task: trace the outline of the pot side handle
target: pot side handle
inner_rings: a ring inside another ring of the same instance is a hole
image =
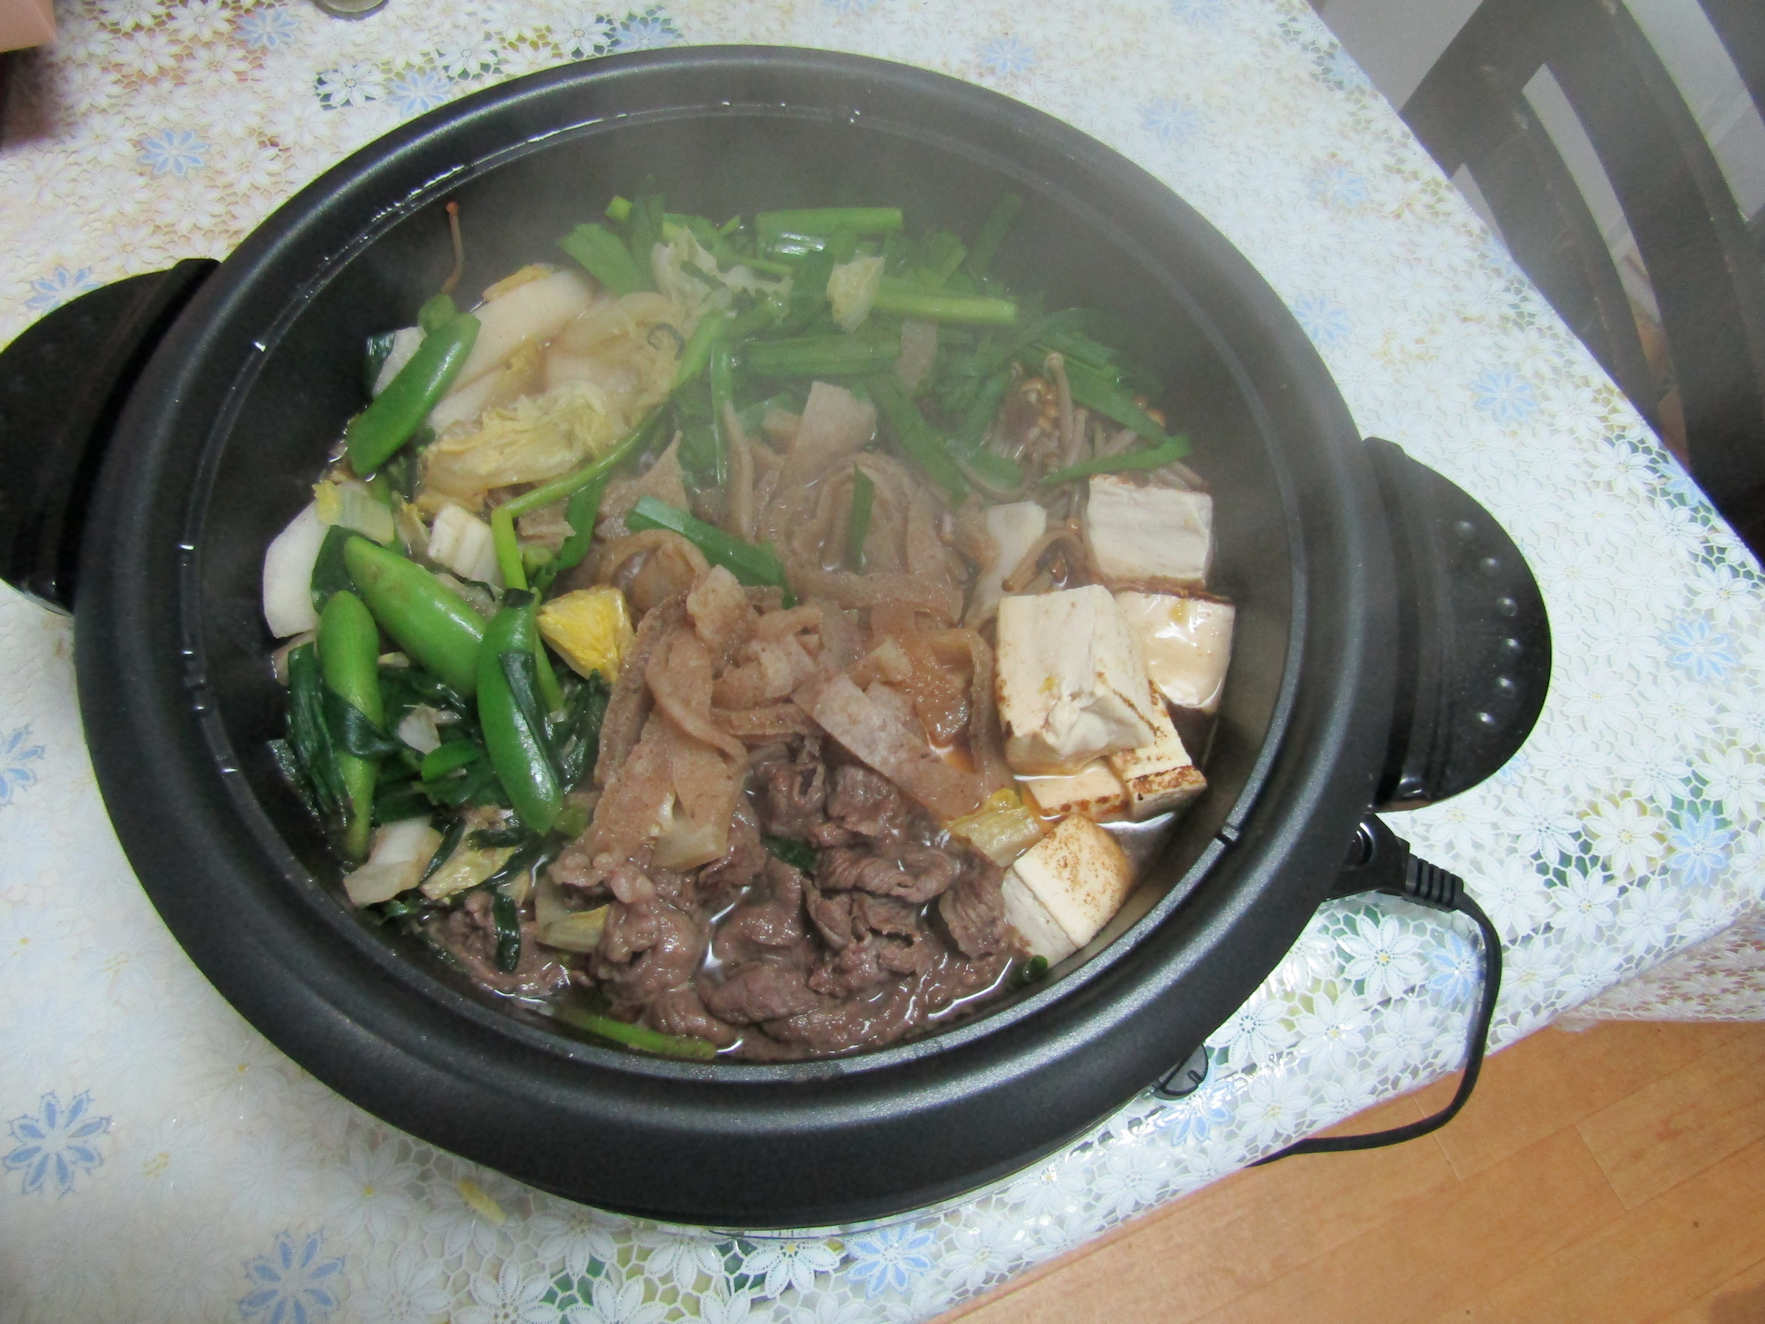
[[[1447,798],[1492,776],[1522,745],[1542,709],[1551,670],[1550,631],[1542,595],[1520,551],[1492,516],[1456,485],[1383,439],[1366,440],[1391,529],[1397,572],[1396,637],[1397,681],[1392,729],[1376,798],[1378,809],[1404,809]]]
[[[77,559],[88,505],[123,404],[162,337],[217,263],[210,259],[185,259],[169,269],[130,277],[81,295],[33,324],[0,354],[0,577],[46,606],[64,612],[72,609]]]

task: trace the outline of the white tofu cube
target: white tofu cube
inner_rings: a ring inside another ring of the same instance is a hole
[[[1051,964],[1059,962],[1077,950],[1078,946],[1061,928],[1047,908],[1014,872],[1007,871],[1002,883],[1002,894],[1006,919],[1023,938],[1032,956],[1041,956]]]
[[[1098,758],[1072,774],[1051,774],[1027,777],[1020,782],[1024,792],[1044,817],[1059,817],[1079,813],[1096,820],[1118,817],[1128,812],[1129,799],[1126,787],[1104,759]]]
[[[1114,596],[1125,620],[1142,644],[1150,679],[1164,699],[1174,706],[1212,713],[1217,708],[1229,662],[1235,613],[1232,604],[1206,598],[1121,590]]]
[[[972,625],[981,623],[997,604],[1002,594],[1003,580],[1044,533],[1047,525],[1047,512],[1039,502],[1025,501],[987,507],[984,516],[985,526],[995,545],[995,556],[989,565],[982,570],[975,583],[966,618]]]
[[[1212,540],[1212,501],[1207,493],[1141,484],[1116,475],[1102,474],[1091,477],[1085,520],[1088,541],[1100,576],[1114,584],[1204,587],[1211,564]]]
[[[1007,596],[1000,601],[997,631],[996,699],[1009,764],[1018,773],[1063,773],[1075,771],[1102,753],[1145,745],[1154,738],[1157,703],[1147,679],[1143,654],[1106,588],[1096,585],[1044,594]]]
[[[1107,756],[1108,765],[1124,786],[1130,815],[1137,820],[1178,808],[1199,795],[1206,787],[1205,777],[1194,764],[1168,714],[1161,707],[1158,735],[1152,742],[1132,750],[1115,752]]]
[[[1091,941],[1117,911],[1133,887],[1132,866],[1110,833],[1082,815],[1072,815],[1058,823],[1048,835],[1018,858],[1006,875],[1007,914],[1035,953],[1056,962]],[[1031,906],[1024,893],[1038,905]]]

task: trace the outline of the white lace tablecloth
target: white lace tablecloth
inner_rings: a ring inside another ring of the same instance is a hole
[[[1535,737],[1502,775],[1454,801],[1393,820],[1422,854],[1464,875],[1505,936],[1508,967],[1494,1040],[1504,1044],[1765,907],[1765,597],[1753,562],[1300,0],[1129,0],[1089,10],[1035,0],[782,0],[778,3],[684,0],[629,11],[554,0],[431,4],[399,0],[362,22],[332,21],[308,3],[107,0],[61,6],[59,44],[14,61],[0,157],[0,342],[78,291],[188,255],[219,255],[324,165],[410,116],[487,83],[567,60],[671,42],[758,41],[830,47],[905,60],[989,85],[1065,118],[1155,171],[1202,211],[1261,269],[1321,349],[1363,431],[1391,437],[1481,499],[1514,535],[1541,580],[1555,630],[1556,677]],[[575,1206],[525,1188],[382,1125],[292,1066],[219,999],[158,922],[108,831],[75,714],[69,623],[0,590],[0,1318],[58,1320],[882,1320],[926,1317],[1303,1134],[1455,1065],[1479,971],[1470,933],[1396,901],[1327,908],[1252,1000],[1209,1040],[1210,1078],[1181,1104],[1138,1099],[1061,1155],[965,1203],[885,1226],[796,1240],[683,1232]]]

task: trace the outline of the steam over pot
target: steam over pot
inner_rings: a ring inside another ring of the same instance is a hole
[[[1445,795],[1500,765],[1537,713],[1549,657],[1536,592],[1510,544],[1461,494],[1384,443],[1365,443],[1300,328],[1242,257],[1157,180],[1066,126],[994,94],[901,66],[807,51],[705,47],[607,58],[523,78],[434,111],[357,154],[296,196],[213,271],[197,265],[107,291],[39,325],[6,352],[0,402],[14,424],[29,421],[21,383],[47,369],[79,378],[92,405],[81,418],[39,420],[63,448],[2,443],[11,496],[0,509],[7,578],[75,609],[80,701],[99,779],[123,846],[164,919],[219,990],[282,1049],[347,1096],[408,1131],[530,1182],[592,1203],[678,1221],[771,1227],[854,1221],[947,1197],[1004,1174],[1076,1135],[1188,1055],[1275,967],[1332,883],[1359,821],[1375,804]],[[534,258],[612,193],[649,177],[683,208],[710,213],[849,202],[899,202],[918,222],[971,231],[1002,190],[1027,200],[1000,269],[1006,280],[1117,315],[1122,340],[1157,370],[1217,496],[1219,589],[1240,604],[1234,661],[1208,766],[1209,785],[1124,913],[1060,976],[945,1034],[847,1058],[778,1065],[663,1061],[572,1038],[543,1019],[513,1014],[359,920],[338,899],[336,867],[265,749],[282,720],[257,601],[262,547],[308,497],[306,484],[361,394],[355,346],[415,309],[447,271],[440,206],[457,199],[468,228],[466,290]],[[1493,550],[1501,565],[1485,583],[1454,571]]]

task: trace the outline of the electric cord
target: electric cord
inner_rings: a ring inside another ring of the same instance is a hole
[[[1332,895],[1337,899],[1374,891],[1405,897],[1436,909],[1464,914],[1477,926],[1483,951],[1484,975],[1480,1000],[1470,1033],[1465,1063],[1453,1098],[1433,1115],[1402,1126],[1356,1135],[1307,1138],[1290,1145],[1251,1164],[1257,1167],[1296,1155],[1363,1150],[1401,1143],[1430,1133],[1446,1125],[1463,1107],[1477,1083],[1498,998],[1501,978],[1501,942],[1494,924],[1465,890],[1463,879],[1410,853],[1409,844],[1374,817],[1361,825],[1343,884]]]

